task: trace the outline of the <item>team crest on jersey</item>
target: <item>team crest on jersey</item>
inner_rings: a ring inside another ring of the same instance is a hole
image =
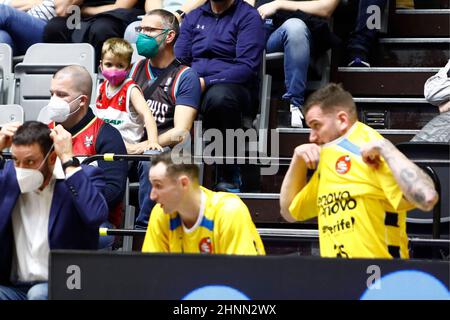
[[[93,135],[90,136],[86,135],[85,138],[84,145],[87,147],[89,147],[93,145]]]
[[[210,237],[206,237],[202,239],[201,239],[199,243],[199,249],[201,253],[212,253],[212,242]]]
[[[122,95],[121,95],[118,100],[118,105],[122,105],[124,100],[124,96]]]
[[[335,166],[336,172],[338,172],[340,174],[345,174],[350,170],[351,166],[351,160],[350,156],[346,155],[345,156],[341,156],[337,161]]]

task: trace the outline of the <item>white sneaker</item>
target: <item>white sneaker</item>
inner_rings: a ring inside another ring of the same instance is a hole
[[[291,116],[291,127],[303,128],[304,126],[303,121],[304,123],[304,117],[302,112],[300,108],[296,106],[292,105],[290,106]]]

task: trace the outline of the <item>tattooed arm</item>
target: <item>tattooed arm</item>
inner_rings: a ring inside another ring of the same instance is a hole
[[[434,184],[429,176],[403,154],[388,140],[382,139],[367,144],[361,147],[361,153],[364,161],[370,166],[374,168],[378,167],[380,163],[380,156],[382,156],[391,170],[395,178],[406,199],[420,209],[426,211],[431,210],[437,202],[439,197],[435,189]]]

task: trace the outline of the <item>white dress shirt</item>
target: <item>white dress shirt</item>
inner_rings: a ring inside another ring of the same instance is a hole
[[[17,201],[12,214],[12,222],[15,247],[13,253],[13,266],[11,272],[11,282],[22,282],[48,281],[48,270],[49,250],[48,233],[50,212],[56,179],[64,179],[65,176],[58,158],[52,176],[48,185],[41,191],[39,190],[27,193],[20,194]],[[80,168],[66,177],[66,179],[81,169]]]

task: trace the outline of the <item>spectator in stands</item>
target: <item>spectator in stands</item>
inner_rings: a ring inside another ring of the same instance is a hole
[[[379,9],[380,15],[383,12],[387,2],[387,0],[360,0],[358,4],[358,11],[355,29],[351,34],[347,45],[347,49],[349,57],[348,67],[370,67],[369,60],[369,54],[377,40],[378,31],[373,24],[373,16],[377,11],[373,11],[374,5]]]
[[[17,0],[0,0],[0,43],[5,43],[11,46],[13,50],[13,55],[24,55],[27,49],[33,44],[43,42],[43,35],[45,26],[49,20],[56,16],[54,0],[21,1]]]
[[[311,49],[315,49],[315,56],[324,53],[335,41],[328,27],[328,21],[316,17],[329,19],[341,0],[294,1],[281,1],[263,0],[256,3],[260,15],[264,19],[267,32],[266,53],[284,52],[284,69],[286,92],[282,98],[290,102],[291,122],[291,127],[305,127],[303,108],[308,69],[311,53]]]
[[[196,116],[200,101],[201,91],[198,76],[194,70],[181,64],[175,58],[173,46],[179,33],[179,25],[175,16],[171,13],[160,8],[149,12],[145,15],[138,30],[137,50],[139,54],[147,58],[134,64],[130,73],[133,80],[142,88],[144,96],[156,121],[159,135],[158,140],[159,144],[164,147],[171,147],[183,141],[184,137],[191,129]],[[149,197],[151,186],[148,177],[150,163],[147,161],[139,163],[138,167],[140,184],[139,195],[140,212],[135,227],[147,229],[149,215],[154,204]],[[136,145],[137,153],[144,151],[143,143]]]
[[[199,74],[203,97],[200,111],[205,129],[215,128],[220,130],[225,138],[225,129],[237,129],[242,127],[242,116],[254,116],[256,112],[258,99],[258,76],[264,48],[264,30],[262,21],[257,11],[247,3],[242,0],[211,0],[186,15],[181,26],[180,36],[175,47],[175,55],[183,62],[190,65]],[[239,192],[241,184],[239,169],[237,165],[217,166],[218,174],[218,180],[215,189],[224,191]]]
[[[424,94],[426,99],[429,103],[439,107],[440,114],[434,118],[422,128],[422,130],[413,137],[412,141],[420,141],[433,142],[450,143],[450,59],[444,68],[440,69],[438,73],[427,80],[424,87]]]
[[[51,131],[45,124],[35,121],[29,121],[21,125],[17,123],[5,125],[0,132],[0,150],[11,146],[12,160],[2,164],[0,172],[0,200],[2,207],[0,214],[0,300],[48,299],[48,273],[49,251],[53,249],[95,249],[98,245],[98,226],[107,219],[108,209],[102,192],[104,185],[102,170],[88,166],[80,166],[78,162],[74,161],[70,134],[60,124]],[[57,156],[63,165],[64,172],[54,171]]]
[[[431,210],[438,200],[438,195],[429,176],[408,159],[391,143],[374,130],[357,120],[356,108],[352,96],[339,85],[329,84],[309,97],[305,106],[306,123],[311,127],[310,143],[301,145],[296,148],[290,166],[282,184],[280,195],[281,215],[290,222],[318,217],[320,248],[322,257],[373,258],[408,258],[408,240],[406,232],[406,211],[416,207],[425,211]],[[307,169],[316,169],[312,177],[306,184]]]
[[[207,0],[145,0],[145,11],[149,12],[155,9],[163,9],[173,13],[176,17],[180,24],[185,15],[205,2]],[[139,27],[141,22],[139,21],[135,21],[128,26],[124,34],[124,38],[131,43],[135,43],[137,39],[137,34],[135,31],[136,27]]]
[[[73,152],[76,156],[89,156],[108,153],[127,154],[123,140],[118,130],[96,117],[89,106],[92,90],[92,80],[90,74],[83,66],[72,65],[63,68],[55,73],[51,82],[50,92],[52,96],[48,105],[41,110],[38,120],[48,124],[52,128],[60,124],[72,134]],[[116,228],[122,225],[122,201],[126,184],[128,167],[126,162],[118,161],[98,161],[98,166],[103,169],[106,183],[104,194],[110,211],[108,221],[101,225],[107,228]],[[99,248],[110,248],[115,240],[113,236],[101,236]]]
[[[96,51],[96,61],[99,62],[101,55],[101,50],[103,42],[112,37],[122,37],[127,25],[136,20],[138,15],[144,14],[143,8],[144,4],[144,0],[107,0],[103,1],[91,0],[59,0],[55,2],[57,16],[49,21],[44,31],[44,42],[59,43],[79,43],[86,42],[92,44]],[[81,6],[81,17],[77,15],[80,11],[74,10],[72,6]]]
[[[131,59],[133,52],[131,45],[125,40],[120,38],[110,38],[103,44],[101,65],[100,68],[102,73],[106,80],[101,85],[96,103],[95,110],[96,115],[104,121],[110,124],[119,130],[124,140],[128,153],[136,153],[134,146],[142,141],[144,134],[144,124],[146,130],[148,139],[144,142],[143,150],[158,150],[162,151],[162,147],[158,143],[157,125],[155,121],[139,86],[131,79],[127,78],[131,65]]]
[[[264,247],[246,206],[239,197],[233,194],[220,192],[213,192],[199,185],[199,171],[198,166],[189,161],[183,163],[181,158],[172,159],[170,152],[154,157],[149,177],[153,186],[150,197],[159,204],[153,208],[142,251],[146,252],[191,253],[233,254],[248,255],[265,255]]]

